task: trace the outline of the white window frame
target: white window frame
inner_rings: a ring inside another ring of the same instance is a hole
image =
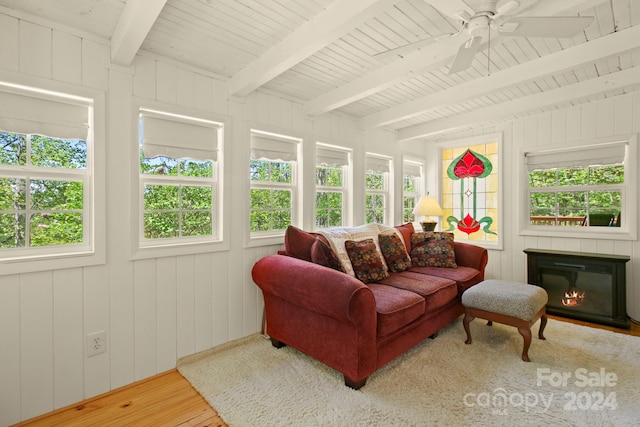
[[[292,131],[257,124],[259,125],[249,125],[247,130],[249,150],[247,160],[247,177],[249,184],[246,199],[247,212],[246,221],[246,247],[255,247],[267,245],[281,244],[286,229],[257,232],[252,232],[250,227],[251,203],[250,197],[252,189],[263,189],[274,190],[287,189],[291,191],[291,224],[299,226],[301,211],[301,182],[299,178],[302,174],[302,156],[303,136]],[[291,163],[292,183],[283,183],[252,181],[249,176],[249,168],[251,159],[252,141],[253,136],[294,144],[295,150],[295,160],[276,161]]]
[[[533,148],[524,148],[520,150],[519,177],[519,185],[520,191],[518,220],[519,224],[519,234],[527,236],[556,237],[617,240],[637,240],[637,181],[638,175],[636,171],[638,161],[637,138],[636,133],[613,137],[597,138],[569,143],[561,146],[556,145],[540,146]],[[567,227],[530,225],[530,199],[528,170],[525,157],[534,153],[557,153],[560,159],[563,152],[579,150],[583,152],[591,147],[595,148],[609,143],[624,143],[627,147],[624,161],[625,181],[622,185],[622,204],[621,215],[623,219],[621,227]]]
[[[86,139],[87,149],[87,167],[83,170],[54,170],[32,166],[20,167],[20,171],[2,167],[0,173],[5,177],[22,178],[35,175],[39,178],[70,180],[79,180],[83,182],[83,244],[9,249],[8,251],[0,250],[0,275],[80,267],[104,264],[106,260],[105,231],[105,117],[105,92],[78,87],[73,85],[35,78],[23,83],[20,78],[0,72],[0,91],[51,101],[88,107],[89,131]]]
[[[410,196],[414,198],[414,206],[416,205],[419,199],[423,193],[424,173],[425,168],[423,162],[416,161],[404,158],[403,160],[402,181],[402,218],[401,222],[405,222],[404,215],[404,201],[405,197]],[[415,191],[413,192],[404,192],[404,186],[405,180],[408,175],[406,172],[406,168],[415,168],[419,168],[420,174],[412,178],[414,179]],[[413,219],[409,222],[415,222],[416,220],[415,215],[413,215]]]
[[[392,179],[393,167],[393,158],[379,154],[366,152],[365,157],[365,166],[364,170],[365,174],[364,190],[365,188],[364,211],[364,216],[363,221],[367,222],[367,206],[366,199],[367,195],[382,195],[384,199],[384,207],[382,224],[391,225],[393,220],[391,212],[392,201],[391,198]],[[386,162],[388,165],[388,171],[381,172],[383,176],[384,189],[380,190],[367,189],[366,184],[366,175],[372,170],[369,166],[369,161],[378,162]]]
[[[145,259],[161,257],[223,251],[229,250],[229,230],[225,225],[229,214],[225,194],[229,192],[225,164],[225,132],[229,127],[230,121],[228,117],[207,112],[153,101],[134,99],[131,112],[132,121],[131,168],[132,185],[131,198],[131,259]],[[217,128],[217,159],[213,165],[213,178],[177,177],[165,177],[141,174],[139,165],[140,147],[140,115],[144,110],[157,114],[160,118],[163,114],[178,122],[192,123],[202,123],[203,125]],[[152,184],[189,185],[213,185],[213,208],[214,222],[212,235],[154,239],[144,239],[144,228],[143,219],[144,209],[143,190],[146,183]]]
[[[347,156],[347,164],[341,166],[342,172],[342,187],[332,186],[324,186],[318,185],[315,179],[315,190],[313,218],[314,230],[318,230],[317,223],[316,213],[318,209],[317,204],[317,192],[337,192],[342,194],[342,207],[341,212],[342,222],[341,226],[345,226],[350,225],[350,207],[349,202],[352,198],[350,197],[352,189],[350,180],[352,164],[352,150],[347,148],[331,144],[320,142],[316,142],[316,149],[325,149],[335,151],[343,154]],[[315,168],[319,167],[321,163],[320,164],[316,158]]]

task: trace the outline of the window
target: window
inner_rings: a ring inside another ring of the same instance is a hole
[[[442,195],[441,200],[443,212],[442,223],[442,230],[453,232],[457,241],[471,241],[475,244],[494,249],[502,249],[501,216],[501,163],[500,159],[502,135],[498,134],[484,135],[446,143],[441,150]]]
[[[216,241],[220,240],[221,216],[219,193],[218,141],[222,138],[222,124],[204,119],[142,108],[139,113],[140,121],[139,161],[140,221],[139,233],[140,247]]]
[[[347,170],[349,163],[349,152],[344,149],[332,146],[322,144],[318,144],[316,151],[316,189],[315,212],[315,224],[316,228],[324,228],[345,225],[345,216],[347,196]]]
[[[421,191],[422,169],[423,168],[422,164],[410,161],[403,161],[403,222],[414,222],[414,216],[413,211],[420,196]]]
[[[5,261],[46,259],[55,256],[94,253],[95,247],[94,226],[95,220],[93,162],[93,99],[30,88],[0,85],[0,259]]]
[[[636,206],[631,187],[635,181],[628,166],[629,153],[635,146],[630,139],[621,141],[600,141],[585,143],[572,147],[553,147],[541,148],[523,153],[527,187],[527,230],[560,230],[579,233],[586,237],[591,233],[624,233],[630,231],[630,223],[635,221],[632,211],[628,206]]]
[[[375,155],[367,154],[365,161],[365,222],[370,223],[374,222],[379,223],[386,224],[390,219],[388,214],[390,201],[389,188],[390,165],[391,159],[387,157],[383,157]]]
[[[251,130],[250,186],[250,231],[252,237],[281,236],[296,215],[296,164],[299,139],[255,130]]]

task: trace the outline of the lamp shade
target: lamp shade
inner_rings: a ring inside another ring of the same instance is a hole
[[[438,201],[434,197],[430,196],[422,196],[419,200],[413,211],[414,215],[429,216],[443,216],[443,211]]]

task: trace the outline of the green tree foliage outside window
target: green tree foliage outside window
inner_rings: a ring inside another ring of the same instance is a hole
[[[367,170],[365,178],[365,188],[367,193],[365,199],[365,221],[368,223],[374,222],[379,223],[385,223],[385,208],[386,202],[387,180],[384,172],[379,172],[371,170]]]
[[[416,204],[417,199],[418,195],[418,187],[417,183],[418,177],[411,175],[404,175],[403,180],[403,222],[411,222],[414,220],[414,216],[413,211]]]
[[[343,167],[339,165],[331,165],[323,163],[316,167],[316,184],[317,188],[316,195],[316,228],[325,228],[343,225],[344,190],[344,184]]]
[[[376,223],[384,223],[384,212],[385,196],[378,194],[367,194],[366,197],[366,222],[369,223],[375,222]]]
[[[530,212],[531,222],[535,225],[582,226],[586,218],[605,217],[610,218],[610,225],[620,225],[616,222],[622,207],[622,191],[621,186],[624,182],[624,165],[609,165],[605,166],[576,167],[529,171]],[[609,225],[609,224],[596,224],[594,220],[591,225]]]
[[[284,230],[291,223],[292,209],[292,196],[293,172],[291,163],[267,160],[250,160],[250,179],[251,183],[250,200],[250,232],[266,232]]]
[[[144,239],[184,238],[199,236],[211,236],[214,232],[214,162],[207,160],[177,159],[164,156],[145,158],[142,149],[140,155],[140,171],[142,175],[143,187],[143,205]]]
[[[85,190],[83,180],[87,165],[87,145],[85,140],[57,139],[39,135],[20,134],[0,131],[0,167],[4,176],[0,180],[0,248],[23,248],[81,244],[84,240],[83,203]]]
[[[411,196],[403,196],[403,220],[406,224],[406,222],[411,222],[414,220],[414,216],[413,211],[415,207],[415,197]]]

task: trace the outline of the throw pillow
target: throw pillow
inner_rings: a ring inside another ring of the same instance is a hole
[[[380,248],[388,267],[391,272],[400,272],[408,270],[412,265],[411,261],[404,244],[399,236],[395,234],[380,234],[378,237]]]
[[[311,247],[311,259],[314,263],[328,267],[344,273],[344,270],[341,263],[339,259],[335,253],[328,244],[319,238],[318,237]]]
[[[415,231],[413,223],[409,222],[395,227],[402,235],[406,249],[408,253],[411,251],[411,236]]]
[[[389,274],[385,268],[381,255],[376,249],[375,241],[371,238],[359,241],[347,240],[345,243],[345,248],[351,262],[354,271],[357,278],[364,283],[369,283],[374,282],[388,278]]]
[[[387,232],[380,229],[380,224],[372,223],[354,227],[333,227],[321,230],[320,233],[327,241],[338,257],[342,264],[344,271],[353,277],[356,277],[350,260],[345,248],[345,242],[348,240],[360,241],[369,238],[373,239],[378,248],[377,236],[380,232]],[[387,228],[394,230],[392,226]],[[381,253],[378,251],[382,257]]]
[[[458,268],[455,261],[454,238],[453,233],[439,232],[416,232],[411,237],[412,249],[410,254],[413,266],[443,267],[452,268]]]
[[[311,247],[316,240],[316,236],[291,225],[289,225],[285,232],[284,240],[285,248],[287,255],[307,261],[312,261],[311,256]]]

